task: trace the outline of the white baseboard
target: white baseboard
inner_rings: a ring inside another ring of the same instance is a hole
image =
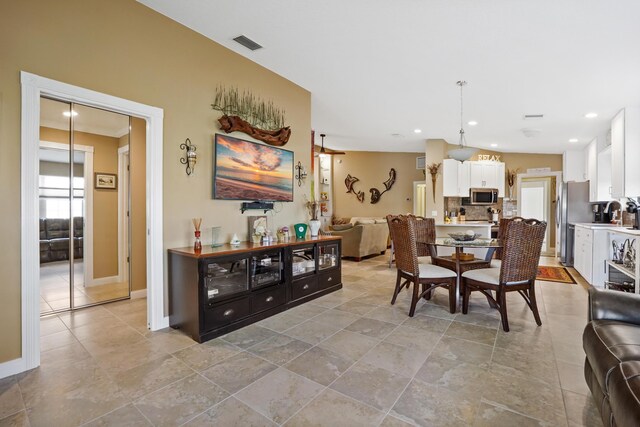
[[[139,299],[146,298],[147,296],[147,289],[143,289],[141,290],[131,291],[130,296],[131,299]]]
[[[0,364],[0,379],[5,378],[18,373],[26,371],[26,362],[24,358],[20,358],[1,363]]]
[[[112,276],[108,277],[96,278],[90,281],[85,280],[85,286],[88,287],[107,284],[113,283],[117,283],[121,281],[119,276]]]

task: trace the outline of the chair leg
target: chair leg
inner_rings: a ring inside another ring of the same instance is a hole
[[[466,278],[462,277],[460,281],[460,286],[462,294],[462,311],[463,315],[468,313],[468,309],[470,293],[470,289],[467,284],[466,282]],[[454,287],[455,289],[455,284]],[[454,293],[455,295],[455,290]]]
[[[503,329],[505,332],[509,332],[509,328],[507,311],[506,300],[506,293],[504,289],[500,289],[496,292],[499,299],[499,309],[501,316]]]
[[[397,296],[400,291],[401,285],[401,277],[399,269],[397,272],[397,278],[393,296],[391,301],[391,305],[394,305],[396,301]]]
[[[413,292],[410,310],[409,312],[409,316],[412,317],[414,316],[416,306],[419,298],[418,297],[419,294],[418,289],[419,286],[416,280],[417,279],[412,279],[413,285]]]
[[[456,291],[456,283],[455,279],[451,281],[450,281],[448,286],[449,296],[449,303],[450,313],[454,314],[456,311],[457,296]]]
[[[537,325],[541,327],[542,324],[538,310],[535,294],[534,286],[534,282],[530,284],[529,292],[529,296],[531,308]]]

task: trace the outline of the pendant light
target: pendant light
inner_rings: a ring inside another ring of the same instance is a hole
[[[461,120],[461,126],[459,132],[459,141],[458,148],[454,149],[448,151],[448,156],[453,159],[463,162],[469,160],[472,155],[476,153],[477,149],[469,147],[466,144],[465,132],[463,126],[463,87],[468,83],[462,80],[455,83],[460,87],[460,100],[461,114],[460,112]]]
[[[321,144],[320,155],[325,155],[326,153],[324,146],[324,139],[326,135],[327,134],[322,133],[321,135],[320,133],[321,140]]]

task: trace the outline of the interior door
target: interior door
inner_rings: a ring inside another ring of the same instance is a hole
[[[427,187],[425,182],[421,181],[415,181],[414,184],[414,194],[413,201],[414,199],[413,211],[414,215],[419,216],[426,217],[426,207]]]
[[[550,213],[550,187],[551,179],[547,177],[538,178],[524,179],[521,184],[520,207],[520,215],[524,218],[534,218],[539,220],[546,221],[549,225]],[[550,254],[549,244],[550,240],[550,227],[548,226],[545,233],[545,238],[543,242],[542,253],[546,255]]]

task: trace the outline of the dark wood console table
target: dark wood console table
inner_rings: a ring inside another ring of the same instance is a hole
[[[168,249],[169,297],[170,327],[182,329],[196,341],[202,342],[222,335],[342,288],[341,279],[341,238],[337,236],[320,236],[322,237],[266,245],[243,242],[238,246],[225,245],[214,248],[204,245],[201,253],[195,253],[192,247]]]

